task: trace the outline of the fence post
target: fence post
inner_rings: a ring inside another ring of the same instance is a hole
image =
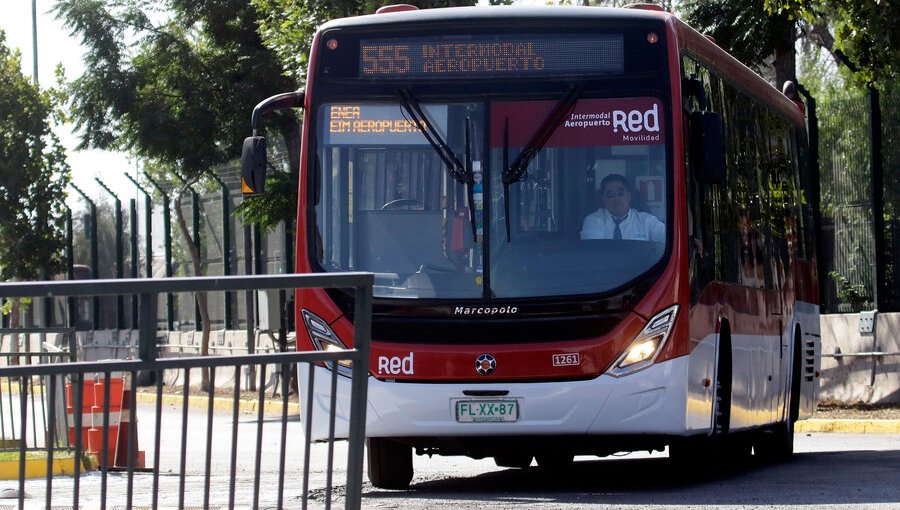
[[[819,287],[819,303],[826,303],[826,286],[823,282],[828,281],[827,269],[825,263],[825,246],[822,238],[823,230],[820,203],[821,199],[819,155],[819,135],[816,100],[806,88],[798,84],[797,89],[806,99],[807,123],[808,135],[810,176],[811,180],[809,184],[811,197],[808,196],[812,210],[813,229],[816,235],[816,252]]]
[[[173,275],[172,266],[172,249],[170,200],[168,196],[159,184],[151,178],[147,172],[143,173],[147,179],[161,195],[163,198],[163,204],[164,244],[165,276],[170,279]],[[172,332],[174,324],[174,295],[170,292],[166,294],[167,330]]]
[[[129,211],[130,217],[130,248],[131,254],[130,277],[134,279],[138,279],[138,260],[139,256],[138,249],[137,226],[138,221],[136,199],[130,199],[129,203],[130,207]],[[136,329],[138,322],[138,316],[139,304],[136,296],[132,295],[131,300],[132,309],[131,328]]]
[[[70,281],[74,279],[74,239],[72,209],[66,206],[66,246],[65,250],[66,258],[66,279]],[[68,318],[67,323],[69,327],[75,328],[78,322],[76,301],[76,297],[66,297]]]
[[[348,464],[347,471],[347,495],[356,495],[361,493],[364,458],[365,429],[366,423],[367,392],[371,327],[371,317],[373,296],[372,285],[374,277],[370,275],[367,284],[357,285],[355,289],[354,324],[354,349],[359,353],[352,366],[351,403],[349,426]],[[348,497],[347,508],[351,510],[358,510],[360,502],[357,498]],[[337,369],[336,364],[333,370]]]
[[[145,197],[145,278],[152,278],[152,201],[150,193],[145,190],[136,180],[126,173],[124,174]]]
[[[139,303],[140,311],[139,316],[138,339],[138,356],[141,361],[148,362],[155,361],[157,357],[156,334],[157,310],[158,293],[141,293],[139,296]],[[156,383],[156,373],[151,370],[147,370],[136,373],[136,383],[140,386],[146,386]]]
[[[196,247],[202,261],[203,253],[201,243],[200,226],[200,212],[199,207],[200,197],[198,193],[194,190],[192,186],[188,186],[191,192],[192,215],[193,243]],[[201,317],[199,305],[199,301],[194,297],[194,309],[195,313],[194,324],[195,330],[199,331],[201,328]],[[187,180],[177,173],[172,172],[176,178],[184,184],[187,184]]]
[[[222,221],[223,235],[222,233],[223,271],[223,275],[228,276],[232,274],[231,259],[232,244],[231,239],[230,204],[230,192],[226,184],[213,172],[208,172],[218,184],[221,190]],[[232,328],[232,292],[224,292],[224,328],[227,330]]]
[[[111,195],[115,203],[115,239],[116,261],[116,279],[124,279],[124,255],[122,229],[122,209],[121,202],[114,192],[103,183],[99,178],[95,178],[95,180],[101,188]],[[116,328],[120,330],[124,329],[124,297],[119,294],[116,298]]]
[[[99,279],[98,243],[97,234],[97,213],[95,203],[81,190],[75,185],[70,182],[69,186],[82,196],[89,206],[90,212],[91,223],[88,230],[90,237],[90,248],[92,279]],[[99,296],[92,296],[92,327],[95,331],[100,329],[99,310],[100,309]]]
[[[881,301],[887,296],[885,267],[886,263],[885,256],[884,199],[884,188],[882,123],[879,90],[870,84],[867,89],[867,99],[869,111],[869,152],[871,168],[871,188],[875,260],[874,281],[874,309],[882,309]]]
[[[254,305],[255,292],[252,290],[247,290],[245,294],[246,334],[246,344],[248,354],[254,354],[255,350],[254,329],[255,324],[254,313],[255,308]],[[253,267],[253,251],[250,225],[245,223],[243,227],[244,263],[245,275],[248,276],[254,274]],[[248,365],[247,369],[248,383],[248,390],[255,391],[256,387],[256,374],[255,365]]]

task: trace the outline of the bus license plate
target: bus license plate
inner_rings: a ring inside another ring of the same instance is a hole
[[[519,412],[517,400],[461,400],[456,402],[456,420],[459,422],[513,422],[518,420]]]

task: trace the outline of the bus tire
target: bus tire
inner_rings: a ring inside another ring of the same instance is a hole
[[[692,436],[694,437],[673,438],[668,445],[668,453],[670,461],[680,468],[694,468],[707,464],[709,455],[705,455],[710,451],[712,440],[707,436]]]
[[[799,415],[800,387],[801,383],[800,378],[802,354],[799,329],[794,334],[790,390],[787,404],[788,410],[786,421],[777,423],[771,427],[762,431],[754,447],[755,454],[761,461],[777,462],[786,460],[793,455],[794,447],[794,427]]]
[[[530,466],[533,458],[532,454],[524,453],[513,452],[496,455],[494,457],[495,463],[498,467],[519,468],[526,468]]]
[[[368,477],[373,486],[381,489],[398,490],[404,490],[408,489],[413,476],[413,468],[412,447],[387,438],[367,438],[368,466]]]
[[[546,452],[535,455],[535,459],[539,468],[553,470],[559,470],[566,469],[572,466],[574,459],[574,455],[566,452]]]

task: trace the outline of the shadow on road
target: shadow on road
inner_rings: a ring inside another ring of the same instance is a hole
[[[464,501],[473,500],[502,503],[531,502],[579,504],[588,502],[629,505],[718,505],[869,504],[898,502],[897,482],[900,478],[900,451],[840,451],[796,454],[790,461],[777,464],[750,463],[716,470],[693,470],[680,467],[665,458],[633,459],[608,459],[576,462],[570,469],[552,470],[537,468],[499,470],[470,477],[446,478],[414,482],[408,492],[379,491],[370,487],[363,495],[364,500],[377,501],[381,499]],[[849,478],[849,472],[860,473],[856,478]]]

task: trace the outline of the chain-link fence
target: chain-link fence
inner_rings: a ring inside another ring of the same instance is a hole
[[[177,223],[175,199],[181,185],[177,180],[168,182],[143,177],[135,181],[135,198],[120,197],[119,213],[108,195],[83,196],[97,207],[74,211],[70,229],[71,257],[70,273],[58,275],[57,279],[78,279],[132,277],[194,276],[193,262]],[[282,225],[268,233],[243,225],[233,210],[241,203],[240,166],[229,166],[217,169],[204,186],[197,184],[183,197],[182,210],[185,221],[200,249],[202,271],[206,275],[286,274],[293,271],[293,228]],[[137,320],[136,301],[107,296],[98,298],[56,299],[52,301],[38,298],[32,306],[24,307],[17,325],[73,326],[80,330],[135,329]],[[252,326],[278,333],[279,329],[292,330],[293,322],[290,292],[245,292],[213,293],[207,296],[210,323],[213,330],[245,330],[250,315]],[[200,315],[192,292],[160,296],[158,329],[188,331],[199,329]],[[3,326],[10,326],[10,317],[2,316]]]
[[[817,105],[822,221],[820,240],[822,247],[821,274],[828,276],[822,280],[823,312],[830,313],[858,311],[875,307],[876,274],[883,275],[882,295],[877,296],[880,311],[900,311],[900,283],[896,270],[900,265],[900,251],[896,245],[900,234],[900,126],[900,93],[890,90],[880,94],[881,126],[882,143],[879,151],[873,151],[870,121],[872,117],[871,103],[868,97],[859,95],[819,101]],[[883,208],[884,228],[876,232],[873,219],[872,156],[880,154],[883,173]],[[876,240],[879,236],[882,243],[883,262],[879,269],[876,265]]]

